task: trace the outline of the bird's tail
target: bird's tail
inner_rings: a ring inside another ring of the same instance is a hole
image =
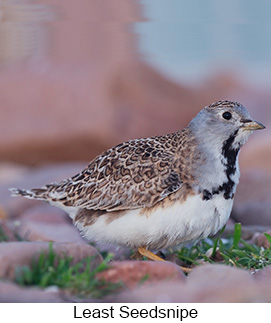
[[[32,199],[46,200],[46,189],[36,189],[26,190],[14,188],[10,188],[9,191],[11,192],[11,196],[22,196],[27,198]]]

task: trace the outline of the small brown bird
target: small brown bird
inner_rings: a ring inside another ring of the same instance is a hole
[[[107,150],[93,160],[81,173],[60,182],[47,185],[41,188],[29,190],[12,189],[13,194],[46,201],[66,211],[85,238],[98,241],[105,241],[138,249],[140,254],[154,260],[162,260],[150,251],[196,241],[214,234],[225,225],[231,213],[234,196],[239,179],[238,155],[240,149],[254,130],[266,128],[260,123],[252,120],[247,110],[240,103],[229,101],[218,101],[202,109],[185,129],[166,135],[127,141]]]

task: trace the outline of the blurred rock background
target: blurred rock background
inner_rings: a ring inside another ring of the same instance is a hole
[[[259,21],[270,27],[265,11],[271,6],[267,3],[252,16],[253,8],[238,1],[239,7],[231,0],[226,7],[223,2],[207,1],[204,6],[173,1],[131,0],[81,0],[79,5],[76,1],[52,0],[0,0],[0,179],[3,184],[11,177],[15,180],[22,169],[21,165],[40,167],[45,165],[81,161],[86,163],[107,148],[127,139],[163,134],[183,128],[202,107],[220,99],[238,100],[247,107],[255,119],[264,123],[268,129],[253,135],[241,154],[240,158],[243,175],[236,203],[256,201],[261,209],[263,200],[265,217],[269,224],[270,214],[271,149],[270,140],[270,103],[271,47],[268,29],[259,27]],[[241,213],[247,208],[242,206],[236,209],[236,221],[245,218]]]
[[[32,188],[71,176],[79,171],[93,158],[107,148],[129,139],[173,132],[186,126],[193,116],[205,106],[220,99],[236,100],[245,105],[255,119],[265,124],[267,128],[252,135],[240,155],[241,177],[229,226],[236,221],[241,222],[247,239],[258,240],[262,232],[270,232],[271,220],[271,130],[270,90],[271,76],[271,26],[270,18],[271,3],[264,1],[257,3],[230,0],[226,1],[209,0],[192,2],[171,0],[82,0],[78,1],[56,0],[0,0],[0,223],[3,237],[10,243],[19,237],[29,241],[53,241],[57,243],[77,243],[84,248],[85,243],[64,212],[39,202],[10,197],[9,187]],[[128,259],[130,251],[117,249],[101,244],[99,251],[113,251],[117,260]],[[23,257],[23,245],[19,242],[19,255]],[[227,297],[219,296],[216,301],[228,301]],[[212,301],[207,290],[205,300]],[[198,269],[203,272],[201,279],[205,281],[204,269]],[[130,301],[142,299],[136,295]],[[177,300],[173,294],[169,300]],[[246,298],[240,296],[239,302]],[[193,295],[188,300],[195,300]]]

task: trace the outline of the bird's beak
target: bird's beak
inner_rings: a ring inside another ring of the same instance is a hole
[[[254,131],[255,130],[265,129],[266,127],[262,124],[259,122],[247,119],[243,120],[241,120],[243,123],[244,124],[240,127],[244,130]]]

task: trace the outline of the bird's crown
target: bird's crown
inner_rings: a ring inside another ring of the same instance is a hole
[[[241,107],[243,106],[239,103],[234,101],[225,100],[221,100],[216,102],[215,102],[211,104],[208,106],[206,107],[209,109],[224,108],[228,108]]]

